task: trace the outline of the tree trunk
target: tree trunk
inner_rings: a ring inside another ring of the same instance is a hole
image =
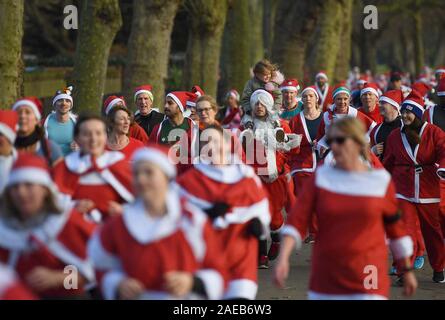
[[[323,7],[320,19],[318,24],[319,28],[316,38],[317,42],[314,51],[314,57],[311,75],[314,76],[319,70],[325,70],[330,78],[332,78],[334,71],[339,50],[341,49],[342,43],[340,43],[340,30],[339,26],[342,22],[342,0],[325,0],[323,3]]]
[[[9,109],[16,99],[22,95],[22,83],[23,71],[21,58],[22,50],[23,26],[24,1],[8,0],[0,0],[0,88],[0,108],[4,108]]]
[[[251,65],[249,41],[246,41],[246,37],[250,32],[250,28],[249,5],[247,1],[233,1],[228,11],[226,24],[223,39],[223,45],[221,61],[221,66],[224,83],[223,87],[225,91],[233,87],[240,92],[243,90],[245,83],[249,78],[249,69]]]
[[[338,51],[335,68],[334,77],[334,83],[338,83],[342,81],[347,79],[350,68],[352,44],[351,45],[352,27],[352,18],[353,0],[343,0],[342,6],[340,30],[340,39],[341,47]]]
[[[283,0],[263,0],[264,9],[263,20],[263,35],[264,43],[265,57],[270,58],[272,55],[272,47],[274,35],[274,27],[276,14],[279,2]]]
[[[186,0],[186,7],[190,15],[189,32],[184,72],[184,87],[188,90],[194,85],[200,85],[207,94],[216,96],[220,70],[219,65],[223,31],[226,19],[228,5],[227,0]]]
[[[108,62],[109,53],[114,39],[118,31],[122,25],[122,19],[118,0],[83,0],[81,18],[76,50],[73,79],[74,79],[74,97],[77,110],[91,111],[99,114],[104,91]]]
[[[263,25],[264,5],[263,0],[248,0],[248,9],[247,18],[250,25],[249,37],[250,43],[250,64],[252,67],[255,63],[264,58],[264,50],[263,29]]]
[[[143,0],[134,0],[133,5],[133,13],[131,33],[128,42],[128,58],[124,73],[124,95],[129,103],[133,103],[133,91],[135,87],[144,84],[151,84],[153,87],[154,103],[161,108],[165,94],[165,86],[168,75],[168,67],[170,51],[171,35],[177,10],[182,0],[151,0],[147,1]]]
[[[281,69],[285,71],[287,77],[296,77],[301,80],[303,77],[307,44],[311,34],[314,32],[320,15],[323,4],[321,0],[308,2],[296,1],[291,1],[281,0],[278,5],[276,16],[273,46],[272,53],[272,59],[280,65]]]
[[[424,65],[425,58],[424,53],[423,39],[422,34],[422,19],[420,11],[420,7],[419,10],[417,10],[413,12],[414,28],[414,42],[415,64],[415,68],[416,76],[418,76],[422,73],[422,69]]]

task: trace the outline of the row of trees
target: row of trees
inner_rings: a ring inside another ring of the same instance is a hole
[[[74,69],[72,82],[76,88],[75,93],[76,105],[96,112],[102,100],[110,51],[123,24],[124,8],[131,7],[132,12],[129,36],[121,41],[125,41],[126,57],[123,80],[123,94],[131,99],[132,88],[142,83],[154,83],[154,94],[157,101],[163,101],[169,65],[172,41],[179,41],[183,39],[172,39],[175,22],[179,12],[185,11],[187,15],[186,29],[186,45],[182,84],[185,89],[199,83],[210,95],[216,95],[219,83],[223,89],[232,88],[242,90],[245,82],[250,76],[249,70],[255,62],[266,56],[278,63],[287,76],[302,79],[324,69],[336,82],[346,78],[352,63],[376,72],[378,59],[383,56],[390,66],[397,66],[419,73],[427,58],[437,64],[444,63],[445,43],[430,39],[443,35],[444,20],[440,15],[445,9],[445,3],[440,0],[363,1],[359,0],[166,0],[81,0],[73,2],[79,6],[80,24],[75,47],[68,31],[63,29],[59,18],[55,19],[59,26],[48,23],[51,11],[72,1],[56,0],[0,0],[0,89],[0,107],[7,107],[20,95],[23,75],[22,48],[24,10],[32,15],[50,47],[62,54],[68,55],[71,47],[74,52]],[[362,22],[364,17],[363,9],[366,4],[374,4],[378,9],[378,30],[364,30]],[[425,31],[421,29],[426,23],[421,19],[426,16],[438,17],[433,26],[429,26],[428,39],[424,39]]]

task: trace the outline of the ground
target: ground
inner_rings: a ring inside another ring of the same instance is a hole
[[[310,271],[310,257],[312,244],[304,244],[301,251],[297,254],[293,254],[291,260],[291,266],[290,275],[287,281],[287,287],[284,289],[280,289],[274,286],[272,282],[273,262],[270,264],[270,268],[266,270],[259,270],[259,287],[257,299],[265,299],[269,300],[284,299],[306,299],[307,289]],[[426,259],[424,267],[420,270],[416,270],[416,275],[419,285],[418,289],[415,295],[412,299],[445,299],[445,284],[437,284],[432,281],[432,271]],[[408,299],[402,295],[402,288],[391,286],[391,299]],[[395,277],[390,278],[394,281]]]

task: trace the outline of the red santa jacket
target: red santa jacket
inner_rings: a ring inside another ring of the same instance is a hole
[[[28,288],[23,285],[12,270],[1,264],[0,265],[0,300],[36,300],[37,298]]]
[[[142,145],[147,145],[149,141],[149,138],[147,134],[143,128],[138,124],[135,121],[130,127],[129,133],[130,137],[131,137],[142,142],[144,144]]]
[[[319,98],[319,104],[322,108],[323,113],[324,112],[327,111],[329,106],[334,103],[332,95],[333,91],[333,88],[327,84],[325,85],[325,89],[323,93],[321,91],[316,82],[315,87],[316,88]]]
[[[382,123],[384,119],[383,118],[380,113],[379,106],[378,102],[372,112],[366,112],[364,108],[362,107],[358,108],[359,112],[363,113],[364,114],[370,118],[377,124],[378,124]]]
[[[16,271],[20,278],[24,281],[29,273],[36,267],[44,267],[62,272],[67,265],[71,265],[75,266],[81,275],[90,283],[94,282],[94,271],[86,256],[86,244],[94,230],[95,226],[85,220],[81,214],[71,209],[69,209],[60,214],[52,214],[45,219],[43,223],[35,227],[22,230],[18,230],[12,227],[4,220],[0,218],[0,262],[7,264]],[[67,297],[79,295],[84,293],[83,287],[79,285],[78,289],[72,289],[68,290],[62,287],[33,293],[41,297]]]
[[[144,145],[141,141],[131,137],[129,137],[129,143],[122,149],[118,151],[122,153],[123,153],[127,162],[131,163],[131,160],[134,153],[139,149],[143,147],[144,147]],[[107,144],[106,149],[106,150],[110,151],[114,151],[112,149],[111,150]]]
[[[317,240],[313,246],[309,298],[337,298],[341,299],[360,298],[388,298],[390,282],[387,274],[388,266],[388,255],[385,236],[389,239],[391,249],[396,260],[411,256],[413,251],[411,238],[407,234],[399,215],[394,185],[391,181],[391,176],[383,169],[379,169],[362,172],[347,172],[328,165],[321,165],[309,180],[296,205],[289,215],[287,223],[283,230],[283,234],[294,238],[300,247],[314,213],[318,224]],[[370,272],[375,272],[374,286],[363,285]]]
[[[271,220],[267,197],[260,181],[252,168],[243,164],[219,167],[203,164],[197,164],[177,179],[177,181],[181,188],[181,194],[187,198],[190,203],[204,210],[211,208],[216,203],[224,203],[228,205],[227,213],[216,218],[213,223],[213,227],[217,230],[217,236],[223,247],[223,251],[220,252],[225,258],[229,281],[228,287],[225,297],[230,298],[238,297],[239,298],[254,299],[257,291],[257,267],[258,241],[253,235],[249,235],[247,229],[251,220],[258,217],[266,234]]]
[[[370,118],[356,109],[350,106],[348,108],[348,113],[344,115],[342,114],[337,114],[335,111],[335,105],[331,105],[326,112],[324,112],[322,120],[320,124],[319,129],[317,136],[318,146],[325,147],[323,148],[328,148],[326,141],[326,132],[328,128],[332,122],[345,116],[353,117],[358,119],[363,122],[367,131],[368,136],[372,130],[377,124]]]
[[[129,162],[125,160],[124,154],[112,151],[106,151],[103,155],[94,160],[90,155],[81,156],[79,152],[73,152],[55,166],[52,173],[55,182],[61,192],[71,197],[72,200],[79,200],[88,199],[93,201],[95,205],[95,209],[99,210],[103,218],[107,218],[108,211],[110,202],[124,203],[133,201],[134,199],[132,192],[132,176]]]
[[[116,299],[118,286],[121,281],[126,278],[132,278],[140,281],[146,290],[140,299],[169,299],[174,298],[165,290],[164,275],[171,271],[181,271],[191,273],[202,280],[208,299],[221,299],[225,286],[225,271],[223,263],[224,258],[211,226],[203,212],[180,200],[176,192],[170,190],[167,199],[168,213],[161,218],[155,219],[148,216],[141,200],[125,206],[123,215],[114,217],[105,223],[96,235],[91,239],[88,250],[90,256],[95,266],[97,277],[105,299]],[[191,294],[180,298],[185,299],[197,297]]]
[[[302,138],[299,149],[299,152],[291,154],[288,158],[288,162],[291,168],[291,173],[292,175],[298,172],[314,172],[316,168],[317,164],[316,151],[314,147],[306,124],[306,120],[303,112],[300,112],[300,114],[292,118],[289,124],[292,133],[301,134]]]
[[[397,197],[403,199],[416,203],[440,203],[439,177],[437,172],[441,171],[445,171],[445,134],[440,128],[425,122],[421,129],[420,134],[421,141],[413,151],[404,133],[399,129],[393,130],[387,139],[384,159],[383,164],[387,170],[391,173],[397,188]]]
[[[240,139],[244,149],[246,160],[246,164],[250,165],[255,169],[255,173],[265,182],[270,183],[276,180],[279,176],[291,172],[288,163],[288,155],[299,153],[299,140],[296,145],[292,140],[286,143],[277,143],[275,138],[270,139],[277,145],[273,147],[265,147],[264,143],[265,142],[255,136],[251,137],[247,136],[249,131],[245,131],[241,134]],[[287,121],[280,119],[280,126],[283,130],[286,136],[296,136],[291,131]],[[243,126],[240,130],[244,130]]]

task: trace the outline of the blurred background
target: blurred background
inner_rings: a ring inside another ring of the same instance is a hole
[[[350,0],[188,0],[0,0],[0,108],[8,108],[17,97],[33,95],[46,100],[58,89],[67,84],[73,84],[76,109],[87,109],[99,112],[103,97],[114,92],[129,98],[134,87],[147,83],[154,86],[155,106],[162,107],[165,92],[178,89],[187,90],[195,84],[201,85],[206,92],[219,98],[231,87],[241,92],[255,62],[265,57],[278,64],[286,77],[296,77],[303,85],[312,84],[314,75],[320,70],[326,70],[332,84],[344,81],[355,66],[362,73],[377,75],[399,70],[414,78],[429,70],[426,66],[435,67],[445,64],[445,42],[443,38],[445,27],[445,0],[419,0],[372,1]],[[69,4],[78,8],[79,26],[78,30],[65,30],[64,25],[64,9]],[[378,29],[366,30],[362,24],[367,15],[363,12],[365,5],[375,5],[378,11]]]

